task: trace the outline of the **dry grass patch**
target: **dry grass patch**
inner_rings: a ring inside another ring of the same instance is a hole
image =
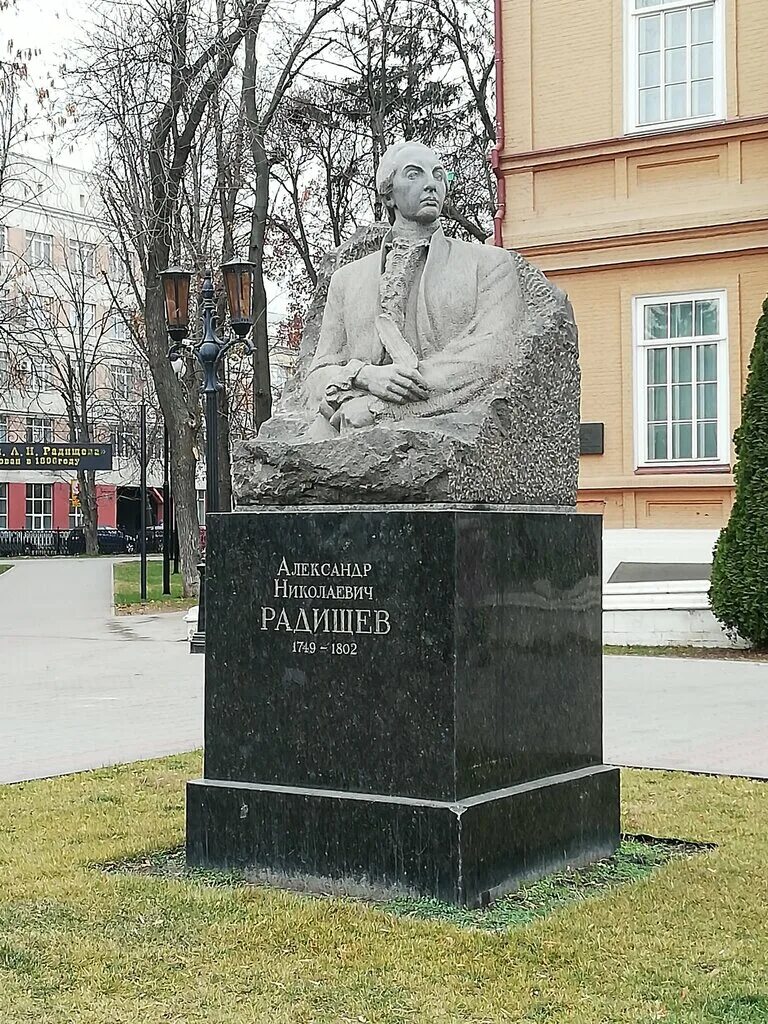
[[[650,772],[624,771],[624,830],[715,842],[719,848],[694,858],[675,860],[636,884],[619,887],[500,935],[442,923],[406,920],[356,902],[314,899],[271,890],[102,872],[91,865],[177,847],[183,838],[184,781],[200,772],[199,756],[190,755],[54,780],[8,786],[0,790],[0,1021],[4,1024],[309,1024],[360,1024],[542,1022],[585,1024],[755,1024],[768,1020],[768,837],[768,787],[757,782]]]

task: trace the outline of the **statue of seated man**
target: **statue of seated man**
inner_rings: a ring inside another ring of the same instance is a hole
[[[452,411],[470,401],[515,361],[514,330],[524,311],[516,267],[509,253],[503,249],[447,238],[439,223],[447,191],[447,174],[438,155],[420,142],[404,142],[389,147],[380,162],[376,183],[393,225],[380,251],[340,267],[331,278],[318,345],[303,388],[310,411],[319,413],[308,433],[313,438],[331,437],[384,420],[429,416]]]
[[[238,507],[274,504],[468,502],[574,505],[578,471],[579,386],[577,333],[568,299],[520,256],[503,248],[447,238],[439,223],[447,189],[447,174],[437,154],[417,141],[392,145],[381,158],[376,185],[388,210],[390,225],[362,228],[328,259],[326,269],[333,267],[323,308],[324,287],[319,286],[307,318],[296,375],[289,381],[274,415],[251,441],[243,441],[232,464]],[[351,252],[368,253],[349,260]]]

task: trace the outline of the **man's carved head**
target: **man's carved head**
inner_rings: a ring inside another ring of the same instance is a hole
[[[442,210],[447,192],[447,175],[439,157],[432,149],[419,142],[409,141],[392,145],[383,154],[376,176],[377,189],[388,211],[390,222],[395,223],[398,218],[422,224],[430,224],[437,220]]]

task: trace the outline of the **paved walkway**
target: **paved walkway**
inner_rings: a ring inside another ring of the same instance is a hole
[[[60,774],[189,750],[202,745],[202,706],[203,657],[189,655],[182,614],[118,617],[111,615],[111,559],[60,559],[22,560],[0,578],[0,783]],[[728,661],[657,658],[610,657],[605,659],[605,758],[608,763],[731,774],[768,778],[768,665]]]
[[[202,745],[202,702],[203,658],[189,655],[182,613],[113,617],[111,609],[111,559],[22,559],[0,577],[0,783],[43,777],[189,750]]]
[[[768,664],[702,659],[607,657],[605,661],[604,716],[605,761],[614,764],[768,778]]]

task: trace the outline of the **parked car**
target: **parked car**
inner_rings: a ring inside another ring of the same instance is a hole
[[[97,530],[99,554],[122,554],[134,552],[134,540],[115,528],[99,527]],[[77,527],[69,531],[67,539],[67,550],[69,554],[84,554],[86,549],[85,540],[85,532],[83,527]]]

